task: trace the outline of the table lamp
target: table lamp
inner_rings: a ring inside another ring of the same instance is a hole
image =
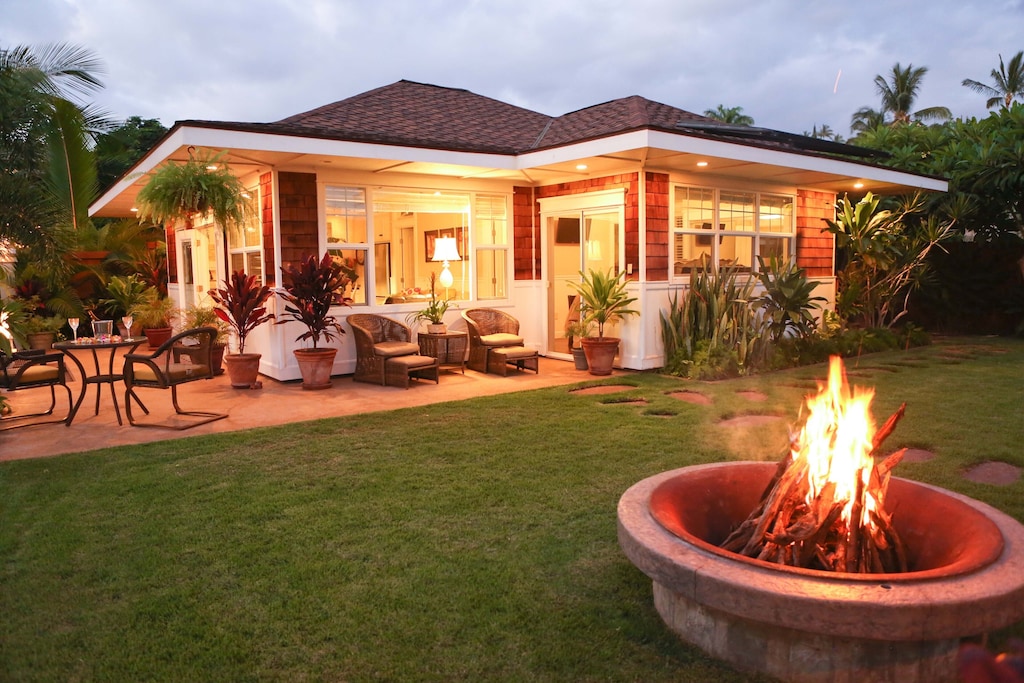
[[[446,288],[450,288],[454,281],[453,276],[449,269],[449,261],[462,261],[458,251],[456,240],[454,237],[438,237],[434,243],[434,252],[431,260],[434,262],[443,262],[442,270],[439,276],[438,280],[442,287]]]

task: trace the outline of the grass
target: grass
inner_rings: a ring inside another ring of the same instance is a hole
[[[616,542],[616,500],[634,482],[666,469],[711,461],[778,458],[803,397],[826,372],[822,365],[737,380],[701,384],[645,372],[627,377],[632,386],[611,402],[557,388],[409,409],[0,464],[0,679],[20,681],[751,681],[679,642],[661,623],[650,598],[650,581],[624,558]],[[896,473],[965,493],[1024,521],[1024,481],[1003,488],[972,483],[959,476],[964,467],[989,459],[1024,466],[1024,341],[973,339],[847,361],[853,383],[876,387],[875,418],[880,422],[904,400],[908,413],[887,445],[926,448],[938,454],[931,462],[901,465]],[[754,412],[784,415],[777,424],[729,431],[715,424],[720,418]],[[693,405],[670,395],[684,388],[708,395],[711,405]],[[761,391],[763,402],[740,396],[739,390]],[[619,403],[623,398],[645,399],[647,404]]]

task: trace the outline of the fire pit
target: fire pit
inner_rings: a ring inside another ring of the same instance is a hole
[[[734,554],[716,547],[735,525],[742,522],[777,468],[772,463],[725,463],[684,468],[659,474],[634,484],[622,497],[618,506],[619,542],[628,558],[653,581],[655,606],[665,623],[684,640],[737,667],[800,683],[873,680],[931,683],[955,680],[955,657],[960,638],[987,632],[1024,619],[1024,528],[1012,518],[980,502],[938,488],[901,479],[892,479],[888,502],[902,512],[893,519],[906,544],[910,571],[898,574],[836,573],[782,566]]]
[[[961,637],[985,633],[1024,619],[1024,525],[987,505],[945,490],[890,476],[904,451],[880,459],[877,449],[903,414],[903,406],[876,433],[868,411],[871,391],[850,391],[839,358],[832,361],[828,384],[807,401],[808,418],[780,463],[729,463],[692,467],[663,473],[637,483],[622,496],[618,511],[620,544],[631,561],[653,580],[655,606],[667,625],[685,640],[734,665],[798,683],[876,680],[931,683],[955,680],[955,660]]]

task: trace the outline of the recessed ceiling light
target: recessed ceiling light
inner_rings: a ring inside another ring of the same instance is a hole
[[[860,189],[864,187],[864,183],[860,182],[855,182],[854,184],[854,188],[856,189]]]
[[[708,162],[706,161],[700,161],[695,164],[699,167],[706,167],[708,166]]]
[[[588,165],[584,163],[580,163],[575,166],[576,170],[580,170],[581,171],[586,170],[588,169]]]
[[[205,168],[209,171],[216,171],[218,167],[215,165],[209,165]]]
[[[138,208],[137,207],[133,207],[129,210],[132,212],[138,212]]]

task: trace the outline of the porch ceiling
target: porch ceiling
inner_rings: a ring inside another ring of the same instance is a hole
[[[501,155],[474,155],[373,144],[373,156],[353,156],[312,152],[301,149],[252,149],[228,148],[223,158],[239,176],[253,176],[271,169],[312,172],[331,169],[368,173],[396,173],[466,179],[496,179],[531,185],[540,185],[603,176],[643,164],[645,170],[684,173],[691,177],[707,175],[709,184],[719,184],[734,179],[852,194],[869,191],[885,194],[911,190],[920,185],[921,177],[873,166],[831,159],[810,157],[801,167],[793,167],[794,155],[764,152],[761,159],[738,159],[729,153],[730,146],[711,145],[707,150],[687,151],[648,146],[618,149],[586,144],[516,157]],[[162,145],[139,163],[136,168],[93,205],[93,215],[101,217],[130,217],[137,193],[145,185],[148,172],[164,161],[183,162],[189,158],[189,144],[169,148]],[[930,189],[945,190],[945,182],[937,180]],[[208,149],[225,149],[211,143]],[[697,167],[698,161],[707,162],[707,166]],[[864,183],[861,188],[854,188],[854,182]]]

